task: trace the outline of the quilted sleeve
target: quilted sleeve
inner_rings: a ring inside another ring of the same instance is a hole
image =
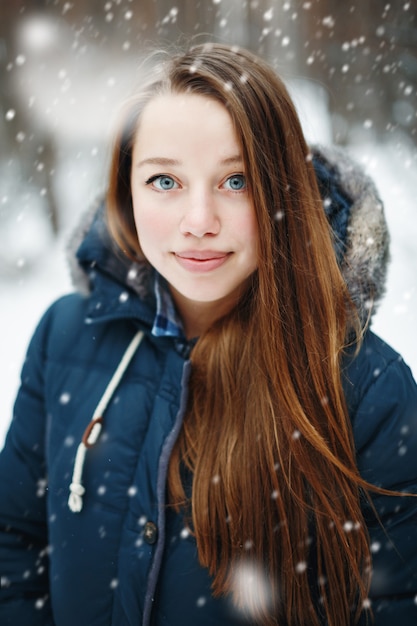
[[[372,381],[360,403],[353,421],[359,468],[362,476],[371,483],[386,489],[417,494],[417,387],[409,369],[398,356],[377,364],[372,373]],[[387,496],[371,493],[375,513],[369,505],[364,507],[365,519],[369,529],[373,562],[370,598],[376,626],[391,626],[395,624],[410,626],[417,624],[417,497],[403,496]]]
[[[45,496],[47,484],[44,450],[46,419],[44,407],[43,367],[48,324],[48,313],[39,325],[30,344],[22,371],[21,384],[16,401],[12,420],[0,458],[0,568],[1,576],[0,599],[0,622],[2,626],[24,624],[35,626],[53,626],[49,599],[48,568],[48,545]]]

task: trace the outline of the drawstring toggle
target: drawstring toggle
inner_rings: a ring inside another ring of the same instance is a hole
[[[82,483],[82,476],[86,453],[88,449],[94,446],[98,439],[102,430],[104,413],[120,381],[136,351],[143,337],[143,331],[138,331],[129,344],[120,362],[94,412],[92,419],[85,429],[82,440],[77,449],[73,472],[72,480],[69,488],[70,492],[68,503],[69,508],[74,513],[79,513],[82,509],[85,489]]]

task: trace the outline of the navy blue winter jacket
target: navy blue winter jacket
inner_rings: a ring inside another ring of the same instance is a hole
[[[188,347],[171,338],[151,335],[156,310],[147,267],[129,266],[115,255],[107,238],[99,212],[82,227],[75,280],[89,289],[87,294],[76,293],[60,299],[46,312],[32,339],[22,373],[22,382],[4,449],[0,455],[0,624],[41,626],[197,626],[244,624],[226,599],[212,599],[208,573],[199,565],[193,537],[187,531],[182,518],[166,507],[165,490],[168,461],[185,412],[189,371]],[[388,488],[417,492],[417,388],[402,358],[369,330],[358,357],[346,359],[343,376],[361,475],[370,482]],[[376,626],[415,626],[417,622],[417,498],[376,496],[373,500],[381,521],[364,505],[373,556],[373,579],[370,597]],[[330,192],[333,203],[325,203],[330,220],[339,237],[341,265],[357,243],[346,234],[373,191],[363,177],[359,183],[339,180],[346,164],[316,154],[316,169],[324,198]],[[86,451],[83,473],[83,511],[74,514],[67,505],[78,444],[131,339],[141,328],[145,335],[105,409],[103,429],[96,445]],[[356,249],[356,270],[362,277],[360,290],[351,263],[343,271],[360,309],[375,281],[380,285],[386,251],[386,235],[374,235],[375,248]],[[363,280],[362,252],[367,261],[367,280]]]

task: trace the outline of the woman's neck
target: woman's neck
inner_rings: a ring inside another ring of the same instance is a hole
[[[211,302],[200,302],[188,299],[173,288],[169,288],[182,321],[185,335],[189,340],[200,336],[217,320],[226,315],[236,304],[239,297],[237,293],[233,298],[229,297]]]

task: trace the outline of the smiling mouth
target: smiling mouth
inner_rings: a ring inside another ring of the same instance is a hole
[[[181,267],[192,272],[210,272],[222,266],[230,257],[231,253],[208,251],[189,251],[191,252],[178,253],[174,253],[175,258]]]

